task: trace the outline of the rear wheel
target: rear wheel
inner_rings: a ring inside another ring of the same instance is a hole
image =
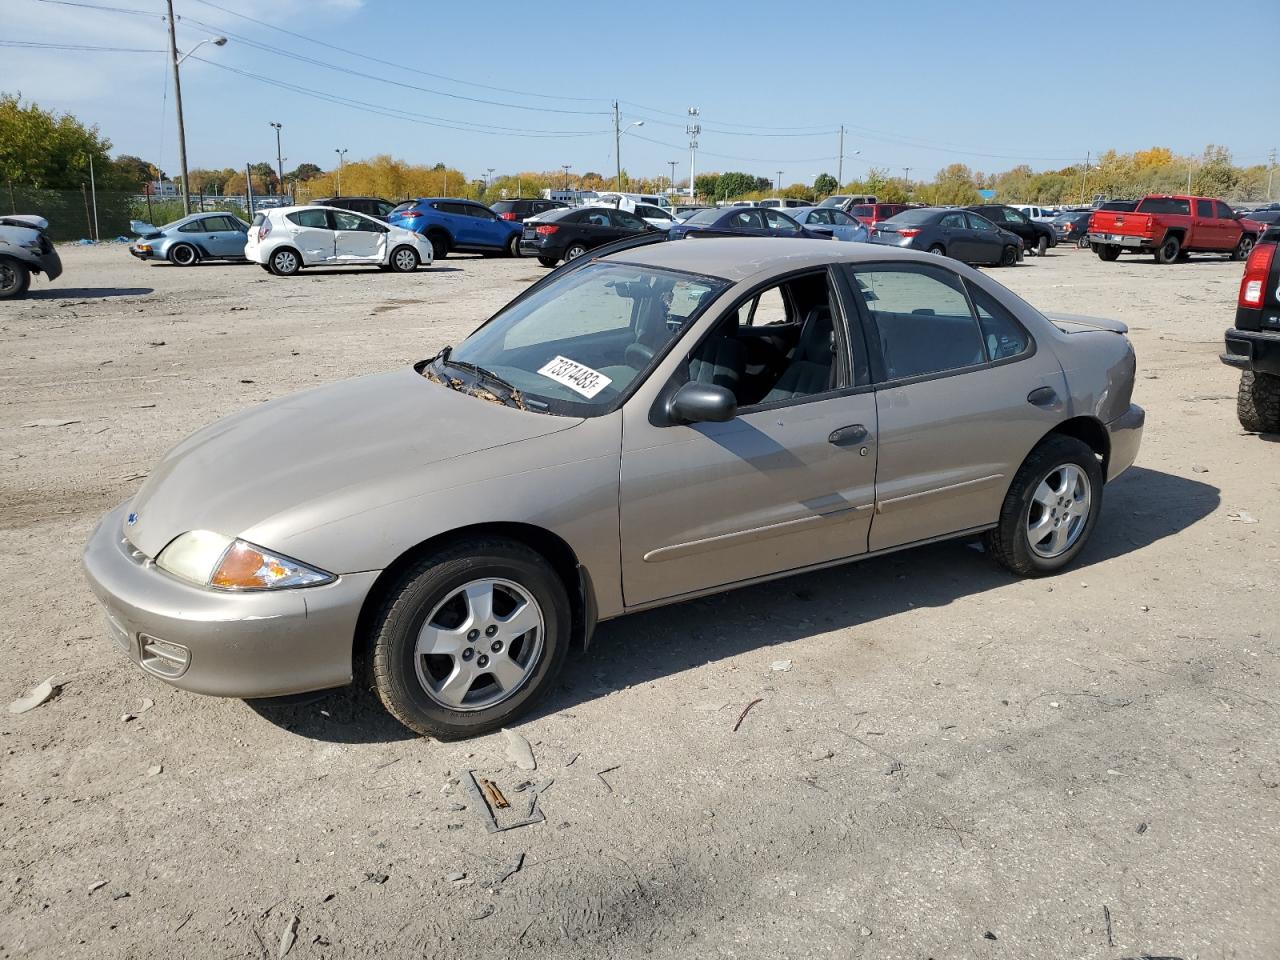
[[[539,263],[545,267],[552,268],[556,266],[559,261],[555,258],[540,256],[538,258]]]
[[[1038,239],[1035,250],[1036,255],[1041,257],[1045,256],[1049,245],[1048,237],[1041,235]]]
[[[1120,248],[1112,245],[1107,245],[1099,244],[1095,246],[1095,250],[1099,258],[1105,262],[1111,262],[1116,261],[1120,253]]]
[[[25,294],[29,287],[30,279],[30,272],[27,266],[19,261],[7,258],[0,258],[0,299],[16,298]]]
[[[1245,430],[1261,433],[1280,433],[1280,377],[1251,371],[1243,371],[1241,377],[1237,398],[1237,413],[1240,424]]]
[[[1231,253],[1230,259],[1238,261],[1247,259],[1253,248],[1255,243],[1255,239],[1252,235],[1244,234],[1241,238],[1237,245]]]
[[[1078,248],[1083,249],[1088,249],[1092,246],[1086,236],[1081,236],[1077,241]]]
[[[433,249],[433,260],[441,260],[446,258],[449,252],[449,244],[448,239],[444,236],[439,234],[435,234],[428,237]]]
[[[941,244],[934,244],[928,248],[927,252],[934,255],[945,256],[946,252],[944,246]]]
[[[583,255],[587,252],[586,246],[578,241],[569,246],[565,253],[564,258],[567,262],[573,260]]]
[[[269,260],[269,267],[272,273],[279,276],[288,276],[296,274],[300,268],[301,262],[299,254],[294,249],[283,247],[273,252]]]
[[[169,262],[176,266],[190,266],[195,264],[199,258],[198,253],[194,247],[188,244],[178,244],[171,248],[168,254],[168,258]]]
[[[1003,248],[999,262],[999,266],[1004,267],[1011,267],[1016,265],[1018,257],[1018,251],[1013,245],[1008,245]]]
[[[984,535],[985,546],[995,559],[1012,572],[1021,576],[1040,576],[1056,572],[1071,563],[1083,548],[1094,527],[1101,508],[1104,479],[1099,460],[1090,447],[1078,439],[1061,435],[1051,435],[1033,449],[1015,475],[1002,507],[997,527]]]
[[[1155,252],[1155,261],[1159,264],[1169,264],[1175,262],[1179,257],[1182,251],[1182,246],[1180,240],[1177,236],[1168,236],[1162,242]]]
[[[402,246],[397,248],[392,252],[389,264],[392,271],[405,273],[415,271],[420,263],[417,253],[411,247]]]
[[[407,571],[389,591],[371,629],[371,661],[373,686],[385,708],[408,728],[426,736],[447,739],[474,736],[502,727],[551,688],[561,668],[570,642],[570,607],[563,583],[544,558],[524,545],[500,539],[465,541],[426,557]]]
[[[517,233],[512,235],[507,244],[507,255],[511,257],[521,257],[520,246],[521,234]]]

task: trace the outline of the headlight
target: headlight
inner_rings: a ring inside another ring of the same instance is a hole
[[[335,581],[335,576],[246,542],[209,531],[191,531],[176,538],[159,553],[156,564],[170,574],[200,586],[226,590],[260,590],[318,585]]]

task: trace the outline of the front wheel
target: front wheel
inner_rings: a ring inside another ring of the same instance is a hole
[[[1241,377],[1237,398],[1237,413],[1240,424],[1247,431],[1259,433],[1280,433],[1280,377],[1252,371],[1243,371]]]
[[[415,250],[407,246],[402,246],[395,249],[392,253],[389,264],[390,268],[395,272],[407,273],[416,270],[419,264],[419,257]]]
[[[1016,474],[1001,508],[998,526],[984,535],[985,547],[1000,564],[1019,576],[1042,576],[1056,572],[1071,563],[1084,547],[1094,527],[1101,508],[1104,480],[1099,460],[1090,447],[1078,439],[1062,435],[1052,435],[1040,443],[1028,456]]]
[[[420,560],[391,588],[373,622],[370,647],[373,685],[384,707],[405,726],[424,736],[451,739],[480,735],[506,725],[552,687],[563,664],[570,641],[571,613],[563,582],[543,557],[524,545],[500,538],[464,541]]]
[[[0,299],[8,299],[20,297],[28,291],[30,280],[30,272],[27,266],[19,261],[7,258],[0,258]]]
[[[1255,237],[1245,234],[1240,239],[1237,245],[1233,250],[1230,256],[1231,260],[1238,261],[1247,259],[1251,252],[1255,244]]]

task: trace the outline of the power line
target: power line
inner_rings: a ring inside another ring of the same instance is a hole
[[[603,103],[605,98],[589,97],[577,97],[532,93],[527,91],[488,85],[422,70],[362,53],[273,25],[219,5],[208,0],[196,0],[204,5],[274,31],[311,43],[386,66],[467,86],[541,99],[596,103]],[[451,96],[475,102],[533,110],[546,110],[552,112],[598,114],[605,115],[609,111],[581,111],[559,110],[515,104],[504,104],[440,92],[444,96]]]
[[[422,114],[333,94],[274,78],[268,77],[192,55],[190,59],[250,79],[328,102],[355,108],[389,117],[441,128],[467,132],[503,136],[557,139],[599,135],[608,132],[604,130],[580,131],[549,131],[499,127],[492,125],[472,124],[468,122]]]
[[[133,48],[93,45],[0,40],[0,46],[20,48],[61,50],[72,51],[114,52],[127,53],[151,53],[158,54],[167,52],[160,48],[151,49]]]
[[[87,3],[76,0],[37,0],[37,2],[73,7],[140,16],[164,20],[163,15],[150,11],[106,5]]]

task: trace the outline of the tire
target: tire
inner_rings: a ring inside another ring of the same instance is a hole
[[[1256,238],[1249,234],[1244,234],[1230,255],[1230,259],[1234,261],[1239,261],[1247,259],[1255,244]]]
[[[260,264],[261,269],[269,273],[273,272],[269,264]]]
[[[522,233],[514,233],[508,242],[506,250],[507,256],[517,258],[521,257],[520,246]]]
[[[441,550],[415,563],[389,590],[372,622],[369,647],[372,684],[383,706],[406,727],[422,735],[447,740],[481,735],[508,724],[554,686],[570,645],[571,612],[564,584],[544,558],[530,548],[512,541],[488,538],[467,540]],[[503,662],[510,688],[499,682],[499,673],[482,668]],[[460,632],[469,617],[482,618],[469,633]],[[518,626],[503,630],[503,617],[518,618]],[[419,654],[419,644],[447,652]],[[482,602],[488,596],[488,613]]]
[[[1177,261],[1182,251],[1180,240],[1175,234],[1165,238],[1155,252],[1155,261],[1159,264],[1166,265]]]
[[[191,244],[180,243],[170,249],[167,255],[168,261],[175,266],[184,267],[191,266],[199,261],[199,253]]]
[[[1118,259],[1120,252],[1120,248],[1112,245],[1097,244],[1094,248],[1099,258],[1105,262],[1113,262]]]
[[[587,250],[586,246],[580,242],[575,242],[566,249],[563,259],[567,262],[576,259],[582,255],[586,254]]]
[[[1000,259],[998,265],[1002,267],[1011,267],[1016,265],[1018,260],[1018,251],[1013,245],[1007,245],[1002,250]]]
[[[1040,235],[1035,248],[1035,255],[1041,257],[1045,256],[1049,247],[1049,241],[1046,236]]]
[[[928,253],[940,256],[946,256],[945,247],[941,244],[934,244],[927,249]]]
[[[23,262],[3,256],[0,260],[0,300],[9,299],[15,299],[24,295],[30,287],[30,270]]]
[[[417,252],[410,246],[400,246],[393,250],[389,259],[388,267],[391,271],[401,273],[409,273],[415,271],[418,267],[420,262]]]
[[[270,271],[277,276],[290,276],[296,274],[301,266],[301,257],[297,251],[288,247],[280,247],[271,253],[268,263]]]
[[[1250,432],[1265,433],[1280,433],[1280,377],[1251,371],[1243,371],[1241,377],[1237,398],[1237,415],[1242,428]]]
[[[1074,561],[1089,539],[1101,509],[1104,480],[1099,460],[1090,447],[1076,438],[1054,434],[1046,438],[1032,450],[1016,474],[1001,508],[998,525],[984,535],[984,545],[993,558],[1012,573],[1026,577],[1044,576],[1062,569]],[[1035,540],[1036,532],[1042,532],[1041,540]]]
[[[1088,237],[1081,236],[1076,242],[1078,249],[1091,249],[1091,244],[1087,238]]]
[[[556,258],[547,257],[543,256],[539,256],[538,259],[539,263],[545,267],[553,268],[558,264],[559,260]]]
[[[450,247],[449,241],[447,237],[441,234],[434,234],[428,237],[433,249],[433,261],[445,259],[448,255]]]

